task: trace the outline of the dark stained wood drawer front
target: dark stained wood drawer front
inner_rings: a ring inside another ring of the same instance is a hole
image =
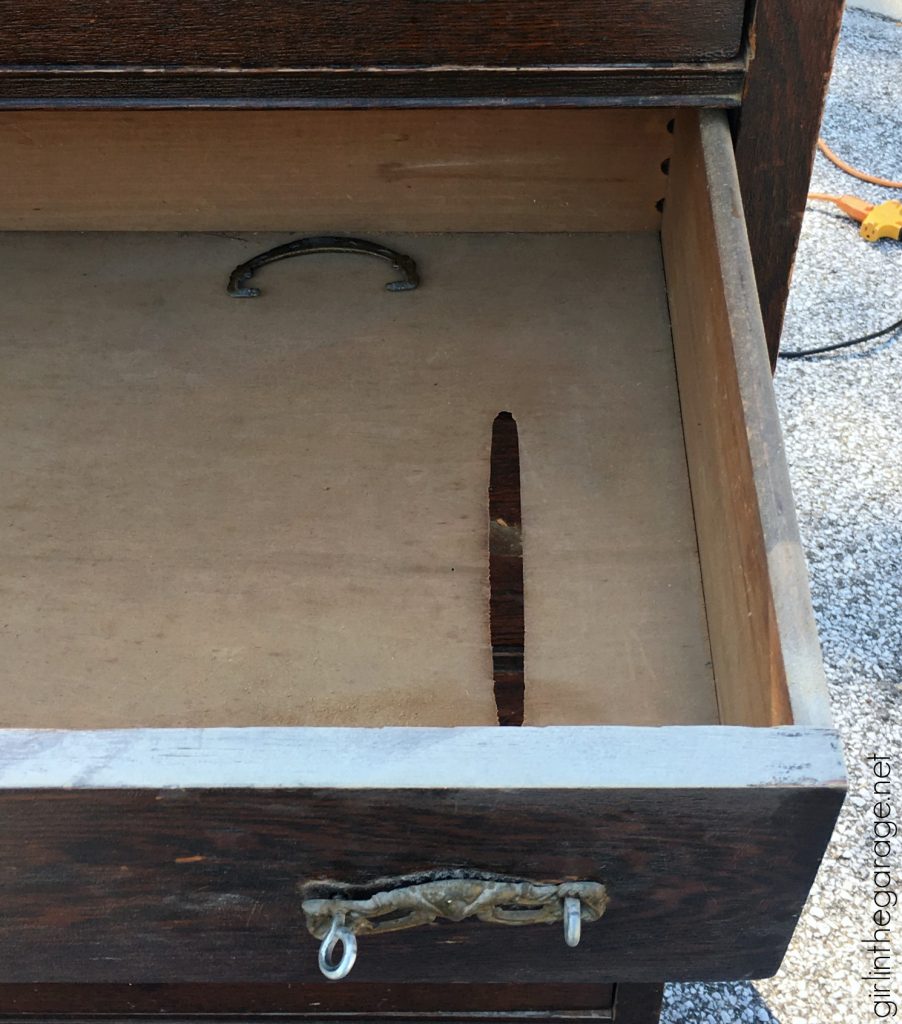
[[[723,979],[768,975],[777,968],[841,804],[841,762],[832,736],[815,731],[706,728],[614,729],[608,728],[503,730],[224,730],[5,735],[0,807],[3,914],[0,920],[0,982],[318,982],[317,941],[305,930],[301,886],[317,879],[366,888],[375,880],[435,872],[490,873],[541,880],[601,880],[612,902],[601,920],[585,925],[578,948],[566,947],[560,923],[511,928],[469,920],[361,938],[352,982],[474,982]]]
[[[195,1020],[202,1015],[208,1019],[254,1021],[278,1015],[284,1020],[321,1019],[341,1013],[345,1020],[371,1020],[375,1017],[405,1016],[427,1019],[438,1011],[446,1024],[500,1024],[524,1013],[550,1017],[559,1013],[607,1021],[621,995],[612,984],[458,984],[336,984],[324,981],[301,985],[288,983],[180,984],[147,985],[127,984],[0,984],[0,1016],[40,1015],[43,1020],[61,1018],[69,1022],[101,1015],[108,1017],[152,1016],[170,1021]]]
[[[751,267],[729,128],[722,111],[527,111],[303,112],[295,126],[309,161],[289,186],[259,158],[293,122],[283,113],[262,127],[227,112],[115,116],[106,136],[91,113],[63,132],[65,114],[18,113],[3,123],[25,162],[0,205],[0,224],[43,229],[4,232],[0,561],[8,624],[0,634],[0,985],[220,985],[225,1012],[230,984],[297,985],[296,1008],[325,1002],[311,898],[400,907],[395,890],[432,884],[498,886],[507,894],[493,915],[469,891],[463,911],[435,893],[413,928],[359,932],[357,965],[333,991],[380,985],[637,983],[754,978],[778,969],[844,799],[844,768],[829,710]],[[232,267],[286,239],[242,233],[306,217],[310,232],[369,234],[421,267],[420,287],[386,291],[380,263],[337,253],[267,266],[253,302],[226,293]],[[575,946],[557,919],[511,925],[511,881],[595,896]],[[227,187],[209,204],[201,138],[219,139]],[[521,728],[502,728],[497,682],[519,673]],[[142,155],[169,149],[176,189],[162,172],[141,178]],[[109,198],[99,205],[67,175],[71,166]],[[518,567],[498,593],[494,578],[500,554]],[[137,1001],[150,1014],[174,993],[146,991]],[[500,637],[492,609],[502,604],[516,628]],[[331,1011],[360,1009],[359,993],[336,995]],[[230,154],[225,140],[239,125],[252,136]]]
[[[0,63],[9,65],[166,67],[258,69],[331,67],[350,70],[378,67],[592,64],[621,61],[701,61],[734,57],[740,46],[744,9],[743,0],[618,0],[617,4],[587,0],[401,0],[272,0],[251,9],[236,0],[191,0],[150,4],[136,0],[76,0],[62,5],[44,0],[26,0],[11,7],[5,23]]]
[[[57,4],[44,0],[27,0],[10,6],[0,41],[0,108],[63,107],[335,107],[494,105],[629,105],[668,102],[713,106],[738,105],[745,71],[744,0],[520,0],[275,0],[250,8],[236,0],[189,0],[185,3],[101,0]]]

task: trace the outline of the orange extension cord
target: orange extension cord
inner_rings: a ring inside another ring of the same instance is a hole
[[[875,204],[867,202],[851,195],[841,195],[813,192],[808,194],[807,199],[832,203],[856,221],[863,222],[869,213],[874,210]],[[852,166],[832,151],[823,139],[819,137],[817,145],[819,149],[829,160],[846,173],[860,180],[886,188],[902,189],[902,181],[895,181],[870,174]]]
[[[851,195],[838,195],[823,193],[809,193],[807,197],[810,200],[818,200],[832,203],[853,219],[859,222],[863,221],[867,215],[873,209],[875,204],[865,201]]]
[[[863,181],[886,188],[902,189],[902,181],[895,181],[887,179],[864,172],[854,167],[845,161],[829,148],[823,138],[819,138],[817,144],[820,151],[834,164],[849,175]]]

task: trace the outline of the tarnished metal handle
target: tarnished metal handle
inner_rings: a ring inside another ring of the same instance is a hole
[[[441,918],[457,922],[472,917],[484,922],[513,926],[563,921],[565,943],[573,948],[580,942],[582,922],[595,922],[604,914],[608,901],[607,891],[602,883],[583,881],[552,884],[518,880],[454,877],[416,883],[376,892],[366,898],[351,899],[340,896],[303,900],[302,907],[310,934],[321,940],[320,967],[326,977],[336,980],[347,976],[356,958],[356,936],[385,933],[431,924]],[[343,943],[343,956],[337,964],[331,959],[338,943]]]
[[[234,297],[259,297],[260,289],[247,285],[258,269],[270,263],[297,256],[324,253],[361,254],[383,259],[391,264],[393,268],[403,275],[401,279],[388,282],[385,287],[390,291],[403,291],[416,289],[420,283],[417,265],[412,258],[380,244],[357,238],[334,236],[315,236],[295,240],[270,249],[237,266],[231,273],[228,285],[228,294]]]

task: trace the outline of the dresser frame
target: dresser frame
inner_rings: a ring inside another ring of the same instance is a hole
[[[699,68],[669,66],[612,68],[594,79],[592,96],[580,94],[578,75],[561,82],[546,79],[559,95],[522,99],[522,105],[630,105],[714,106],[730,108],[736,157],[759,296],[772,365],[776,364],[783,318],[823,106],[843,10],[843,0],[758,0],[749,16],[746,48],[739,58]],[[352,1006],[345,1012],[322,1015],[309,1006],[293,1006],[290,990],[264,992],[262,986],[235,986],[226,999],[221,992],[215,1002],[227,1008],[212,1014],[201,1010],[197,1000],[205,995],[186,986],[174,1003],[145,987],[128,995],[118,986],[100,986],[77,995],[63,986],[5,986],[8,1008],[0,1021],[27,1020],[71,1024],[161,1016],[175,1024],[203,1020],[211,1022],[316,1021],[376,1021],[485,1022],[568,1024],[589,1021],[615,1021],[619,1024],[654,1024],[659,1018],[662,984],[570,985],[538,997],[535,1009],[511,1009],[511,992],[505,985],[486,993],[480,1008],[461,1009],[454,986],[439,987],[413,1011]],[[76,94],[61,96],[58,79],[40,83],[33,75],[27,82],[30,100],[0,86],[0,108],[36,108],[141,106],[111,94],[106,100],[87,102]],[[484,105],[479,82],[471,76],[468,86],[475,94],[436,98],[435,85],[419,77],[415,87],[430,94],[428,105]],[[244,105],[257,108],[304,105],[251,96]],[[372,105],[421,105],[402,94],[376,102]],[[517,76],[510,75],[504,90],[517,90]],[[158,102],[154,106],[181,106],[180,102]],[[373,88],[361,77],[361,89]],[[215,99],[198,105],[217,106]]]

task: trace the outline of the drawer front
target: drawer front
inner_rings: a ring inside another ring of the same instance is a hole
[[[508,927],[471,918],[361,937],[350,983],[649,981],[657,979],[730,979],[773,973],[778,965],[807,894],[842,799],[840,762],[834,736],[827,731],[788,729],[552,727],[513,729],[369,729],[114,730],[100,733],[8,732],[2,736],[0,863],[3,874],[3,913],[0,917],[0,983],[320,982],[316,940],[305,929],[303,890],[315,881],[321,891],[386,891],[404,877],[495,874],[544,882],[589,881],[605,885],[609,904],[600,920],[584,923],[578,947],[567,947],[560,922]]]
[[[26,0],[9,11],[0,53],[0,65],[26,66],[157,67],[266,69],[331,67],[361,70],[372,67],[598,64],[629,61],[695,61],[723,59],[738,53],[742,35],[744,0],[620,0],[615,4],[586,0],[562,4],[556,0],[395,0],[391,4],[369,0],[275,0],[250,10],[235,0],[190,0],[184,3],[149,4],[135,1],[80,0],[62,5],[43,0]]]
[[[340,985],[324,981],[318,984],[175,984],[153,985],[115,984],[0,984],[0,1016],[31,1015],[46,1020],[62,1017],[70,1021],[102,1014],[120,1019],[137,1016],[154,1016],[168,1021],[195,1020],[215,1014],[217,1020],[266,1020],[277,1014],[284,1020],[318,1020],[338,1014],[350,1019],[385,1020],[401,1015],[425,1021],[439,1019],[445,1024],[521,1022],[531,1015],[573,1017],[591,1016],[594,1021],[610,1020],[616,1000],[619,1006],[624,992],[611,984],[586,983],[575,985],[534,984],[402,985],[357,983]]]

